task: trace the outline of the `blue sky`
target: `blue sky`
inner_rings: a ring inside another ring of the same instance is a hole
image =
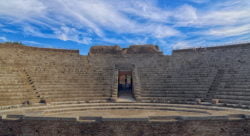
[[[165,54],[170,54],[173,49],[179,49],[195,47],[220,45],[250,41],[250,0],[0,0],[0,42],[13,41],[21,42],[27,45],[39,47],[73,49],[79,49],[81,54],[87,54],[91,46],[96,45],[119,45],[123,47],[134,44],[153,44],[158,45]]]

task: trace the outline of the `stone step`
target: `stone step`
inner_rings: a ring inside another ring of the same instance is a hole
[[[5,101],[7,100],[0,100],[0,106],[5,106],[12,105],[21,104],[26,101],[28,100],[26,99],[13,99],[9,100]],[[28,101],[36,103],[39,102],[37,99],[29,99]],[[1,109],[0,111],[1,113]]]
[[[91,78],[87,79],[74,79],[70,80],[69,78],[68,80],[62,79],[31,79],[31,81],[33,81],[35,83],[52,83],[50,84],[56,83],[54,84],[59,83],[74,84],[74,83],[76,84],[83,83],[81,84],[94,83],[92,82],[96,83],[101,82],[99,83],[104,83],[109,84],[107,83],[111,84],[109,83],[113,80],[111,79],[100,78],[96,79]]]
[[[23,88],[27,87],[28,84],[15,84],[9,85],[11,84],[6,85],[0,84],[0,89],[16,89]]]
[[[187,87],[183,87],[179,86],[181,87],[175,86],[177,87],[171,87],[163,85],[150,86],[146,86],[142,85],[141,88],[147,90],[159,90],[157,89],[162,90],[194,90],[192,89],[197,90],[208,90],[210,86],[207,85],[206,87],[204,86],[205,87],[201,87],[194,85]]]
[[[111,93],[111,89],[107,89],[103,88],[104,89],[86,89],[78,90],[80,89],[74,90],[72,90],[72,94],[73,93],[78,93],[76,92],[80,93],[78,92],[89,94],[101,94],[99,93],[103,94],[107,93]],[[66,93],[71,92],[71,90],[59,90],[61,89],[56,90],[50,89],[46,89],[42,90],[38,89],[38,92],[42,94],[54,94],[58,93],[58,94],[62,93]]]
[[[72,87],[63,88],[63,86],[61,87],[37,87],[36,86],[37,90],[42,90],[40,91],[45,90],[71,90],[72,88],[72,90],[76,89],[81,90],[94,90],[92,91],[97,90],[105,90],[110,89],[111,91],[112,87],[113,86],[87,86],[83,87],[85,86],[81,87],[77,87],[71,86]]]
[[[240,100],[236,99],[238,100],[234,99],[228,99],[224,98],[222,99],[223,98],[219,99],[221,103],[230,104],[234,104],[239,105],[236,107],[240,107],[240,105],[246,105],[250,106],[250,102],[248,98],[248,100]]]
[[[152,90],[150,89],[155,90],[159,90],[157,89],[162,90],[206,90],[210,89],[208,87],[210,86],[205,87],[201,87],[193,85],[194,86],[184,87],[177,87],[179,86],[174,87],[170,87],[162,85],[163,86],[160,85],[158,86],[144,86],[140,87],[146,90]]]
[[[147,73],[146,75],[146,73],[142,74],[143,73],[139,74],[139,76],[145,78],[143,77],[148,77],[155,78],[160,77],[164,78],[163,77],[171,79],[174,78],[178,79],[189,78],[213,78],[215,74],[205,74],[207,75],[203,74],[189,75],[180,75],[168,74],[164,74],[158,73],[160,74],[150,73],[152,74]]]
[[[178,84],[183,85],[210,85],[212,81],[203,82],[199,81],[193,82],[195,81],[184,81],[186,82],[182,81],[171,81],[173,82],[167,81],[160,81],[156,82],[152,81],[145,81],[141,80],[141,84],[142,86],[145,85],[151,86],[152,85],[169,85],[167,86],[174,85],[180,85]]]
[[[68,90],[64,91],[58,90],[55,90],[51,91],[39,91],[39,94],[44,95],[54,95],[58,94],[62,93],[60,94],[66,94],[64,95],[69,94],[94,94],[92,95],[99,94],[105,94],[109,95],[111,94],[111,90],[104,90],[106,91],[100,90],[102,91],[98,90],[78,90],[66,91]]]
[[[0,91],[1,94],[0,97],[15,96],[20,96],[25,95],[25,96],[34,94],[36,93],[32,91],[34,90],[22,90],[18,91],[1,91],[3,92]]]
[[[242,79],[238,78],[233,78],[233,77],[229,79],[222,79],[221,82],[235,83],[249,83],[250,82],[250,78],[240,78]]]
[[[208,92],[208,90],[200,91],[201,90],[196,91],[190,90],[177,90],[179,91],[173,90],[153,90],[155,91],[151,90],[149,91],[143,90],[142,89],[141,94],[184,94],[195,93],[193,94],[198,93],[203,93],[204,94]]]
[[[67,80],[65,81],[74,80],[82,80],[87,81],[91,79],[98,80],[98,79],[101,80],[110,80],[113,78],[110,76],[88,76],[76,77],[72,78],[66,77],[49,77],[49,74],[48,77],[36,77],[32,76],[30,77],[34,80],[57,80],[55,79],[60,80]]]
[[[250,74],[243,73],[241,74],[231,74],[225,73],[223,76],[224,79],[228,79],[237,78],[241,79],[242,77],[244,79],[245,78],[249,79],[250,78]]]
[[[75,88],[90,87],[109,87],[112,85],[110,84],[101,83],[91,84],[82,84],[84,83],[78,84],[59,84],[61,83],[56,84],[50,83],[52,84],[40,84],[36,83],[35,85],[36,87],[45,88],[61,88],[59,87],[68,88]]]
[[[111,97],[111,96],[110,92],[109,94],[101,93],[66,93],[60,92],[62,93],[53,94],[41,93],[40,95],[44,97],[45,98],[65,98],[70,97],[74,98],[79,97],[87,97],[85,98],[92,97]]]
[[[11,89],[0,89],[1,94],[3,94],[7,93],[5,94],[10,93],[23,93],[28,91],[32,91],[32,89],[30,88],[11,88],[13,89],[9,88]]]
[[[147,94],[142,93],[140,96],[143,97],[190,97],[188,98],[192,97],[196,97],[195,98],[199,97],[203,98],[206,94],[202,93],[184,93],[186,94],[182,93],[161,93]]]
[[[102,71],[106,73],[104,74],[102,73],[88,73],[84,74],[78,73],[73,74],[71,73],[59,73],[51,72],[52,75],[52,73],[56,75],[49,76],[51,75],[50,74],[48,71],[46,74],[35,73],[37,74],[30,74],[29,72],[29,76],[30,75],[34,78],[44,78],[42,77],[47,78],[72,78],[87,77],[111,77],[113,74],[113,72],[107,73],[106,72],[107,71]]]
[[[10,101],[9,103],[14,103],[11,101],[20,101],[34,99],[36,98],[32,96],[18,96],[6,97],[2,97],[1,95],[0,99],[0,103],[4,102],[7,101],[5,102]]]
[[[215,92],[212,94],[217,95],[230,95],[235,96],[239,95],[246,96],[250,96],[250,90],[249,92],[243,91],[235,91],[237,90],[233,91],[220,90]]]
[[[67,101],[94,101],[92,102],[97,101],[104,100],[108,100],[112,97],[77,97],[69,98],[70,97],[65,98],[67,97],[63,98],[54,97],[52,98],[45,98],[46,102],[52,102]]]
[[[195,82],[197,83],[192,82],[188,83],[178,82],[167,82],[163,84],[164,83],[154,82],[150,83],[152,82],[142,82],[141,80],[141,86],[183,86],[187,85],[194,86],[198,86],[202,85],[206,86],[209,84],[204,83],[203,84],[199,83]],[[210,86],[210,81],[209,83]]]
[[[223,88],[219,87],[218,89],[218,93],[222,91],[235,92],[250,92],[250,88]]]
[[[240,85],[234,84],[230,84],[224,85],[220,84],[220,87],[223,88],[228,89],[226,88],[231,88],[244,89],[250,89],[250,84]]]
[[[244,96],[236,95],[217,95],[216,93],[215,97],[218,99],[226,99],[239,100],[249,100],[250,102],[250,96],[246,96],[242,95]]]
[[[194,98],[179,97],[142,97],[139,99],[143,102],[153,102],[162,103],[160,102],[167,103],[172,103],[170,102],[176,103],[174,102],[178,103],[182,102],[180,103],[186,103],[188,101],[195,102],[195,101],[197,98],[192,97]]]
[[[157,78],[141,78],[140,77],[141,81],[146,82],[154,81],[161,82],[211,82],[212,78],[179,78],[181,79],[171,78],[172,79],[168,78],[159,78],[155,77]]]

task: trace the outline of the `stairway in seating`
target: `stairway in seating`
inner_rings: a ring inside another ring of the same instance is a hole
[[[31,89],[33,93],[32,95],[34,95],[37,100],[33,102],[37,103],[41,101],[42,99],[41,100],[39,92],[36,88],[34,82],[32,79],[32,78],[27,71],[27,70],[24,69],[23,72],[27,82],[30,86]]]
[[[31,86],[24,72],[18,68],[13,68],[16,66],[7,65],[9,66],[1,66],[0,69],[0,105],[12,105],[25,104],[29,104],[37,101],[33,93],[32,87]]]
[[[217,72],[216,76],[215,76],[213,81],[209,89],[205,99],[203,100],[206,102],[211,102],[214,97],[214,96],[216,92],[217,90],[218,92],[218,88],[225,72],[224,71],[223,69],[218,69]]]
[[[219,99],[220,102],[225,104],[237,107],[250,107],[250,75],[249,66],[241,66],[241,68],[235,68],[225,69],[225,72],[223,78],[222,78],[217,90],[214,95],[214,98]]]

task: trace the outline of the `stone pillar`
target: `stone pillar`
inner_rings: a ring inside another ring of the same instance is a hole
[[[133,86],[133,93],[136,100],[136,101],[140,101],[141,88],[140,84],[140,80],[138,74],[137,69],[135,66],[132,72],[132,76],[133,84],[132,82]]]
[[[112,93],[111,100],[115,102],[117,100],[118,96],[118,69],[114,68],[113,80],[112,83],[113,81],[112,89]]]

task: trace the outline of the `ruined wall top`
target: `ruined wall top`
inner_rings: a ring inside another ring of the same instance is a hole
[[[74,53],[79,54],[79,50],[75,50],[63,49],[47,48],[43,48],[35,47],[28,46],[16,43],[0,43],[0,47],[9,48],[25,49],[26,50],[40,51],[55,52],[70,53]]]
[[[125,54],[162,54],[162,52],[160,52],[158,46],[152,45],[132,45],[128,47],[130,48],[121,48],[118,46],[95,46],[91,47],[89,54],[90,55],[99,55],[110,54],[114,55]]]
[[[195,52],[204,51],[211,50],[224,49],[222,50],[229,49],[244,48],[250,48],[250,43],[242,43],[238,44],[234,44],[221,46],[207,47],[192,48],[184,49],[173,50],[173,54],[181,52]]]

